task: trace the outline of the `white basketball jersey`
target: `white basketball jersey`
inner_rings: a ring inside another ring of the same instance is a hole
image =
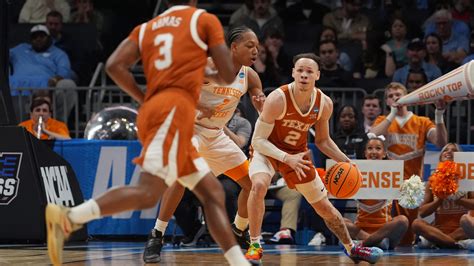
[[[214,110],[214,112],[211,118],[196,119],[196,124],[213,129],[222,129],[231,118],[241,98],[247,91],[247,76],[248,67],[242,66],[234,81],[231,84],[223,86],[214,82],[210,82],[203,84],[200,95],[199,104],[210,107]]]

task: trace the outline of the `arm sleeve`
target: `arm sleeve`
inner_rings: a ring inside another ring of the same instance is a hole
[[[279,161],[283,162],[287,152],[281,150],[268,140],[268,136],[269,137],[274,127],[274,124],[270,124],[262,121],[263,120],[258,119],[256,123],[255,128],[254,134],[252,140],[252,145],[254,149],[262,154],[273,158]]]

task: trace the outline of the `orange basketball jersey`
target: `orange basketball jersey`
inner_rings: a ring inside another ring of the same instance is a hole
[[[207,48],[225,43],[224,36],[221,24],[215,15],[207,13],[203,10],[188,6],[173,6],[155,18],[136,27],[128,38],[138,45],[147,82],[147,88],[145,96],[145,102],[158,92],[168,88],[177,88],[189,93],[197,101],[203,81],[204,68],[207,62]]]
[[[299,108],[296,103],[292,92],[293,88],[293,83],[280,87],[277,91],[283,94],[285,101],[284,114],[275,121],[275,125],[271,134],[268,139],[273,144],[280,149],[288,153],[293,154],[299,153],[307,150],[307,135],[310,128],[319,120],[321,113],[320,111],[324,102],[322,99],[322,92],[318,89],[314,89],[313,97],[311,105],[307,112],[303,113]]]
[[[390,159],[397,160],[404,160],[404,179],[408,179],[415,174],[422,177],[423,161],[425,150],[425,144],[427,140],[427,136],[430,130],[435,128],[434,123],[429,118],[416,115],[410,112],[409,117],[402,126],[396,118],[390,125],[387,130],[386,143]],[[374,126],[382,122],[385,118],[385,116],[379,116],[374,122]]]
[[[321,91],[315,87],[310,108],[304,113],[300,110],[295,101],[293,95],[293,83],[281,87],[276,91],[282,94],[285,100],[284,112],[276,121],[272,132],[268,139],[278,148],[290,154],[296,154],[307,150],[307,137],[308,131],[319,119],[321,115],[321,111],[324,103]],[[309,170],[304,170],[306,178],[300,180],[292,168],[286,164],[270,157],[267,157],[275,170],[281,173],[289,188],[295,188],[295,184],[308,183],[316,178],[316,170],[312,164]],[[309,157],[304,159],[311,160]]]

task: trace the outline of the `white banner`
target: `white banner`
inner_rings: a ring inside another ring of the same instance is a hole
[[[403,182],[403,160],[352,160],[358,167],[362,175],[362,185],[359,191],[351,198],[354,199],[398,199],[400,187]],[[328,169],[335,164],[335,160],[327,160],[326,167]],[[331,194],[329,198],[334,198]]]
[[[459,164],[459,168],[461,172],[461,176],[459,184],[459,191],[474,191],[474,152],[455,152],[454,155],[454,161]]]

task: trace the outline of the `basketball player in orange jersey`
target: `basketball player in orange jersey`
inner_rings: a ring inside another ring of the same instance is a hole
[[[261,236],[261,226],[265,210],[264,199],[272,178],[276,172],[280,172],[285,180],[289,188],[295,189],[301,193],[319,215],[323,218],[330,229],[344,245],[346,254],[355,262],[364,261],[375,263],[383,254],[382,249],[359,246],[353,243],[341,215],[328,199],[326,190],[312,163],[309,159],[310,153],[307,147],[308,130],[314,125],[316,133],[315,143],[319,149],[329,157],[339,162],[350,162],[349,158],[339,149],[329,135],[329,120],[332,114],[333,106],[332,100],[315,87],[315,82],[319,79],[320,73],[319,67],[320,61],[319,57],[311,53],[296,55],[293,60],[294,66],[292,73],[295,82],[282,86],[271,93],[266,100],[261,115],[256,123],[252,143],[254,151],[250,164],[249,174],[252,181],[252,188],[248,202],[251,245],[248,250],[246,256],[250,261],[260,261],[263,255],[263,250],[260,244]]]
[[[434,196],[430,188],[429,180],[426,185],[425,196],[423,204],[419,208],[419,213],[421,218],[416,219],[412,225],[413,231],[421,237],[417,247],[426,248],[436,247],[443,248],[460,248],[469,249],[474,251],[474,228],[473,217],[468,214],[469,210],[474,210],[474,192],[464,193],[457,193],[444,199]],[[461,151],[459,146],[454,143],[449,143],[441,150],[439,158],[440,162],[447,161],[453,161],[454,157],[454,152]],[[432,224],[427,223],[423,218],[432,214],[435,213],[435,218]]]
[[[408,220],[406,216],[400,214],[392,219],[391,212],[392,205],[391,200],[375,200],[366,199],[362,200],[357,200],[357,215],[355,223],[345,218],[346,225],[352,238],[360,240],[363,246],[377,246],[383,249],[392,249],[398,244],[408,228]],[[369,140],[366,144],[364,152],[367,160],[380,160],[387,159],[387,153],[384,142],[385,138],[382,136],[378,136],[368,133]]]
[[[443,147],[447,142],[447,131],[443,119],[446,103],[443,101],[436,101],[435,124],[427,117],[419,116],[407,110],[407,106],[402,106],[397,104],[398,99],[407,94],[407,90],[405,86],[396,82],[392,82],[386,86],[385,93],[386,105],[390,107],[390,113],[386,116],[379,116],[375,121],[370,131],[376,135],[383,135],[387,138],[386,142],[389,158],[396,160],[404,160],[404,179],[408,179],[413,175],[423,176],[423,161],[425,150],[425,143],[429,141],[439,147]],[[418,209],[404,209],[395,202],[396,214],[402,214],[408,217],[410,224],[417,218]],[[406,233],[400,244],[403,245],[411,245],[414,240],[414,233],[409,229]]]
[[[97,198],[70,209],[51,204],[46,207],[46,222],[48,234],[48,250],[51,261],[56,265],[61,263],[64,240],[81,225],[95,219],[124,211],[150,208],[154,206],[168,186],[173,185],[176,181],[192,190],[202,203],[211,234],[223,250],[225,258],[232,265],[249,265],[235,239],[224,207],[224,192],[218,180],[213,177],[204,159],[200,158],[191,142],[192,140],[195,109],[203,81],[208,52],[213,59],[220,76],[227,84],[233,81],[238,70],[234,68],[224,37],[222,26],[216,16],[195,8],[197,1],[170,0],[171,7],[153,19],[136,27],[129,36],[118,47],[107,61],[107,72],[114,81],[135,100],[142,104],[137,120],[139,138],[143,146],[141,154],[135,161],[143,169],[137,185],[114,188]],[[147,81],[146,93],[142,92],[135,81],[129,68],[139,60],[142,61]]]
[[[239,184],[242,188],[238,198],[238,210],[232,228],[242,248],[248,248],[248,234],[246,230],[248,225],[247,200],[252,184],[248,176],[248,162],[246,156],[237,144],[224,133],[224,128],[233,115],[241,96],[248,92],[252,98],[254,107],[261,112],[265,97],[263,93],[260,79],[257,73],[250,67],[257,58],[259,41],[254,32],[246,27],[238,27],[231,30],[227,36],[227,42],[230,47],[234,67],[240,70],[231,84],[226,85],[212,79],[205,78],[198,104],[203,110],[196,118],[194,127],[195,133],[193,141],[199,153],[206,161],[215,176],[223,173]],[[144,251],[143,258],[146,263],[155,263],[160,261],[163,238],[167,225],[183,196],[185,188],[180,183],[175,183],[164,194],[161,203],[158,218],[154,228],[149,235]],[[208,63],[212,69],[212,62]]]

